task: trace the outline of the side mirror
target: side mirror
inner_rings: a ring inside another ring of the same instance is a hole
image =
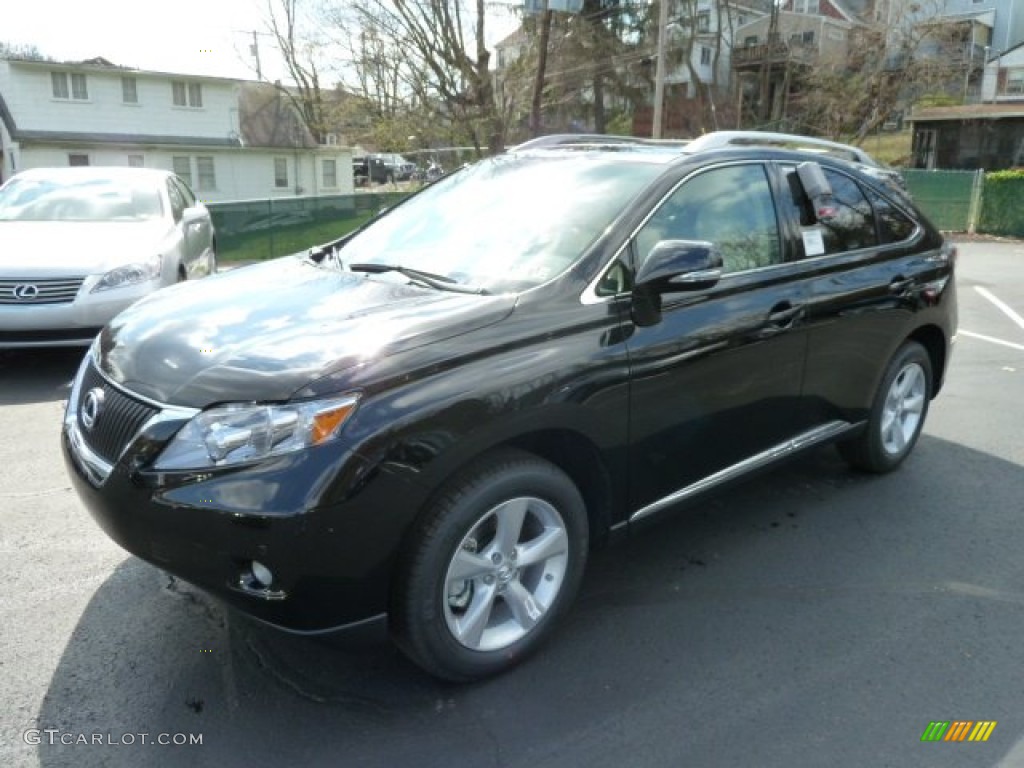
[[[721,277],[723,264],[722,256],[716,246],[710,242],[678,240],[665,240],[657,243],[652,249],[638,272],[634,289],[632,314],[635,323],[642,327],[655,325],[661,318],[662,293],[702,290],[714,286]]]
[[[647,256],[636,277],[636,288],[653,293],[664,293],[705,289],[714,286],[721,277],[723,264],[721,253],[715,245],[709,242],[680,240],[665,240],[657,243]]]
[[[182,217],[183,222],[187,224],[199,221],[205,218],[206,214],[203,208],[196,206],[192,206],[183,210]]]
[[[815,162],[808,161],[799,164],[796,169],[798,177],[805,193],[811,204],[815,220],[822,223],[828,223],[836,217],[837,210],[833,202],[833,190],[820,165]]]

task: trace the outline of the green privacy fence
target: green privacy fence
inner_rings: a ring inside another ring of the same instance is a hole
[[[979,171],[947,171],[913,170],[901,170],[906,181],[911,195],[920,208],[939,229],[951,231],[972,231],[972,224],[977,213],[978,197],[982,180]]]
[[[407,195],[403,192],[393,192],[313,197],[299,197],[214,203],[207,203],[217,233],[219,261],[260,260],[290,254],[343,235],[361,225],[382,210],[395,204]]]
[[[221,261],[260,260],[290,254],[343,235],[359,226],[383,209],[395,205],[409,193],[398,191],[336,196],[283,198],[207,204],[213,218],[218,238],[218,254]],[[1024,236],[1024,173],[1017,171],[1000,172],[903,170],[909,190],[915,201],[936,226],[943,230],[957,232],[974,232],[1010,236]]]

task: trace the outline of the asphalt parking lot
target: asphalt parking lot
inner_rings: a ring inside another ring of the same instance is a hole
[[[80,506],[65,476],[57,442],[62,399],[81,352],[0,353],[0,620],[0,766],[533,766],[900,766],[1024,766],[1024,524],[1024,243],[962,243],[959,264],[960,333],[945,390],[934,403],[916,453],[898,473],[878,478],[849,472],[832,448],[817,451],[660,524],[593,558],[580,599],[562,629],[538,656],[509,675],[471,686],[439,685],[374,638],[340,647],[255,626],[121,550],[102,533]],[[996,721],[985,743],[921,742],[931,721]]]

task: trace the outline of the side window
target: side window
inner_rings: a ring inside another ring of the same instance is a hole
[[[816,221],[812,204],[804,192],[794,167],[787,167],[784,171],[789,192],[782,203],[800,223],[805,256],[810,257],[833,254],[873,246],[878,243],[873,209],[860,186],[850,177],[827,168],[822,168],[832,188],[833,196],[831,201],[832,215],[828,221]]]
[[[172,179],[172,181],[182,195],[184,207],[186,208],[193,207],[196,203],[196,199],[188,185],[179,179]]]
[[[659,241],[672,239],[709,241],[721,248],[725,272],[737,272],[779,263],[782,259],[778,225],[772,194],[764,167],[760,164],[746,164],[713,169],[693,176],[669,196],[636,236],[637,258],[642,261]]]
[[[869,194],[878,222],[879,233],[882,244],[896,243],[910,238],[916,228],[916,224],[885,198],[873,191]]]
[[[877,245],[877,236],[872,208],[858,184],[849,177],[825,167],[824,172],[832,188],[834,215],[829,221],[820,223],[827,254],[860,249]]]
[[[177,187],[169,178],[167,181],[167,190],[170,201],[173,217],[176,222],[181,220],[185,206],[183,198]]]

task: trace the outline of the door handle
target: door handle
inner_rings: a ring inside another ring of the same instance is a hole
[[[804,309],[803,304],[792,304],[788,301],[784,301],[774,306],[769,313],[768,318],[769,324],[782,328],[790,327],[802,314]]]

